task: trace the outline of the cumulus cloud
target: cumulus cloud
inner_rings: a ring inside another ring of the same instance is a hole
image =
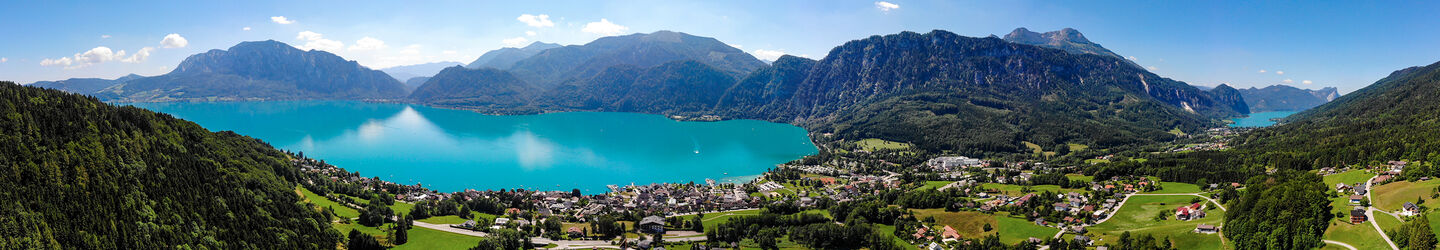
[[[537,34],[537,32],[533,31],[527,31],[525,32],[527,36],[536,36]]]
[[[622,26],[611,22],[603,18],[600,21],[587,23],[582,29],[583,32],[607,36],[619,35],[628,30],[628,27]]]
[[[136,53],[127,57],[128,53],[122,49],[117,51],[104,46],[99,46],[83,52],[77,53],[70,57],[52,58],[45,58],[39,63],[43,66],[62,66],[68,69],[80,68],[101,63],[113,61],[117,61],[129,63],[136,63],[143,62],[151,53],[155,49],[152,47],[146,47],[141,49]]]
[[[1283,75],[1286,73],[1283,71],[1278,71],[1278,70],[1274,72],[1278,75]]]
[[[543,14],[537,15],[527,14],[523,14],[515,19],[524,23],[529,26],[534,27],[553,27],[554,23],[550,20],[548,15]]]
[[[311,31],[303,31],[298,33],[296,39],[306,42],[297,48],[304,50],[314,50],[337,51],[345,47],[343,43],[335,40],[325,39],[322,34]]]
[[[1304,80],[1303,79],[1302,84],[1304,84],[1308,85],[1313,84],[1313,81],[1309,80]]]
[[[172,33],[164,37],[161,42],[161,47],[166,48],[182,48],[188,46],[188,40],[178,34]]]
[[[1259,73],[1266,73],[1267,71],[1263,69],[1262,69],[1257,72]]]
[[[775,61],[780,57],[786,54],[785,52],[779,50],[775,50],[755,49],[751,54],[757,58],[762,60],[771,61]]]
[[[121,59],[122,62],[133,63],[137,63],[145,61],[153,50],[156,48],[150,47],[144,47],[138,51],[134,54],[127,58]]]
[[[1285,79],[1281,82],[1287,83],[1288,84],[1293,83],[1295,82],[1291,79]]]
[[[371,51],[383,49],[387,47],[384,41],[371,37],[363,37],[355,42],[355,44],[349,47],[348,50],[353,51]]]
[[[271,21],[278,24],[292,24],[296,22],[296,21],[287,18],[283,16],[272,16],[273,17],[270,17]]]
[[[247,26],[245,27],[243,27],[242,30],[245,31],[250,31],[251,29],[251,27]]]
[[[518,47],[523,45],[529,40],[524,37],[515,37],[513,38],[503,39],[502,42],[505,46],[514,47]]]
[[[874,3],[875,7],[878,9],[883,12],[887,12],[887,13],[892,10],[900,8],[900,6],[896,4],[884,1],[879,1]]]

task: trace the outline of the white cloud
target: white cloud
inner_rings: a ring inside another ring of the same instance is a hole
[[[418,44],[413,44],[408,46],[407,46],[399,52],[402,54],[413,55],[415,55],[420,54],[420,50],[423,46]]]
[[[136,63],[143,62],[147,59],[151,52],[156,49],[152,47],[144,47],[131,56],[127,58],[121,59],[122,62],[132,63]]]
[[[447,55],[455,55],[459,53],[458,51],[452,50],[446,50],[442,51],[442,54]]]
[[[63,57],[59,59],[51,59],[47,58],[42,60],[41,63],[42,66],[68,66],[72,64],[72,60],[68,57]]]
[[[242,30],[245,31],[250,31],[251,29],[251,27],[247,26],[245,27],[243,27]]]
[[[0,63],[3,63],[8,62],[8,58],[0,57]]]
[[[537,34],[537,32],[533,31],[527,31],[525,32],[527,36],[536,36]]]
[[[283,16],[274,16],[270,17],[271,21],[278,24],[292,24],[296,22],[297,21],[293,20],[287,18]]]
[[[785,52],[779,50],[775,50],[755,49],[751,54],[757,58],[762,60],[771,61],[775,61],[780,57],[786,54]]]
[[[1278,75],[1283,75],[1286,73],[1283,71],[1276,71],[1274,72]]]
[[[356,43],[348,48],[351,51],[371,51],[383,49],[387,47],[384,41],[371,37],[364,37],[354,42]]]
[[[106,39],[111,37],[111,35],[106,34],[102,34],[101,37],[102,39]]]
[[[1295,82],[1291,79],[1284,79],[1282,82],[1289,84],[1289,83],[1293,83]]]
[[[512,47],[518,47],[523,45],[529,40],[524,37],[515,37],[513,38],[503,39],[502,42],[505,46]]]
[[[104,46],[100,46],[74,56],[76,62],[83,65],[87,65],[120,59],[123,58],[126,53],[122,50],[118,52],[113,51],[109,48]]]
[[[337,51],[345,47],[343,43],[338,41],[323,38],[322,34],[311,31],[303,31],[298,33],[296,39],[306,42],[305,44],[296,47],[305,50],[314,50]]]
[[[1151,71],[1155,71],[1159,69],[1158,68],[1154,66],[1150,66],[1146,68]]]
[[[1304,80],[1303,79],[1302,84],[1304,84],[1308,85],[1313,84],[1313,81],[1309,80]]]
[[[172,33],[164,37],[161,42],[161,47],[166,48],[182,48],[188,46],[188,40],[178,34]]]
[[[1257,72],[1259,73],[1266,73],[1267,71],[1263,69],[1262,69]]]
[[[896,9],[900,8],[900,6],[896,4],[884,1],[879,1],[874,3],[875,7],[881,11],[889,13],[888,12],[894,9]]]
[[[621,34],[629,28],[611,22],[603,18],[600,21],[587,23],[582,29],[583,32],[596,34],[606,36],[612,36]]]
[[[550,20],[548,15],[543,14],[537,15],[523,14],[515,19],[524,23],[529,26],[534,27],[553,27],[554,23]]]

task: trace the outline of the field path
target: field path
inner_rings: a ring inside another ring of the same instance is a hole
[[[1347,248],[1351,250],[1357,250],[1359,249],[1355,247],[1346,243],[1330,240],[1323,240],[1324,243],[1333,244],[1341,246]]]
[[[1376,230],[1389,245],[1395,250],[1399,250],[1398,246],[1388,237],[1378,224],[1374,216],[1374,211],[1379,210],[1372,206],[1367,208],[1366,215],[1369,219],[1372,225]],[[1373,181],[1374,181],[1377,176],[1367,180],[1366,188],[1371,190],[1371,192],[1366,192],[1366,198],[1372,202],[1374,201],[1372,197],[1374,185]]]
[[[1115,206],[1117,212],[1133,196],[1195,196],[1206,199],[1214,204],[1223,211],[1227,211],[1223,204],[1209,197],[1205,196],[1201,193],[1190,193],[1168,194],[1137,194],[1128,195]],[[1089,225],[1097,225],[1109,220],[1111,218],[1115,216],[1115,213],[1110,213],[1104,218]],[[1064,234],[1065,230],[1061,229],[1053,238],[1059,238]],[[1224,240],[1222,235],[1222,242]]]

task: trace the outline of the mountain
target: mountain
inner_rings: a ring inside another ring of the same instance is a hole
[[[1064,28],[1060,30],[1041,33],[1033,32],[1025,28],[1021,27],[1004,36],[1004,40],[1009,42],[1022,44],[1033,45],[1049,48],[1060,49],[1070,53],[1079,54],[1093,54],[1123,59],[1125,58],[1099,45],[1088,40],[1077,30],[1070,28]]]
[[[1391,160],[1431,161],[1440,160],[1435,155],[1440,152],[1440,118],[1434,114],[1440,114],[1440,62],[1426,66],[1401,69],[1366,87],[1321,105],[1286,118],[1286,123],[1249,133],[1242,148],[1266,156],[1267,161],[1283,167],[1304,169]]]
[[[1263,88],[1255,88],[1241,89],[1240,92],[1249,106],[1257,112],[1264,111],[1299,111],[1308,109],[1334,100],[1340,96],[1336,88],[1332,87],[1328,87],[1317,90],[1302,89],[1285,85],[1273,85]]]
[[[780,105],[791,98],[799,86],[807,78],[809,71],[817,64],[816,60],[787,55],[783,55],[768,66],[756,70],[726,91],[717,104],[717,113],[724,111],[731,111],[732,113],[721,115],[730,116],[742,116],[749,114],[783,113],[787,107]]]
[[[435,105],[464,107],[474,109],[482,109],[487,111],[513,109],[530,104],[531,95],[538,91],[534,86],[525,82],[506,71],[490,68],[472,69],[459,66],[455,66],[443,70],[414,90],[408,98]]]
[[[0,199],[6,202],[0,210],[0,249],[144,249],[193,248],[317,249],[334,248],[343,237],[329,226],[330,219],[313,206],[303,202],[296,190],[301,172],[288,155],[256,139],[229,132],[211,132],[194,123],[138,108],[113,106],[91,97],[0,81],[0,108],[10,119],[0,120],[0,143],[11,146],[0,148]]]
[[[568,82],[551,91],[548,95],[550,100],[557,100],[555,106],[567,109],[605,111],[657,113],[712,110],[722,95],[737,81],[726,72],[695,60],[684,60],[671,62],[647,68],[641,68],[630,65],[611,67],[591,78]]]
[[[433,77],[413,77],[413,78],[406,79],[404,83],[408,89],[411,89],[412,91],[422,85],[427,81]]]
[[[280,42],[270,41],[242,42],[226,50],[214,50],[189,56],[173,71],[163,75],[137,79],[102,90],[96,95],[109,100],[133,102],[191,100],[316,99],[358,99],[403,97],[406,93],[404,85],[383,72],[367,68],[328,52],[314,50],[303,51]]]
[[[96,78],[71,78],[66,80],[56,81],[38,81],[29,85],[34,86],[60,90],[73,93],[86,94],[91,94],[108,87],[143,77],[135,74],[131,74],[112,80]]]
[[[523,60],[517,61],[508,70],[525,81],[548,87],[567,81],[590,78],[614,66],[629,65],[642,68],[646,68],[681,60],[693,60],[710,66],[737,78],[766,65],[749,54],[728,45],[713,38],[695,36],[684,33],[668,31],[658,31],[650,34],[636,34],[621,36],[604,37],[583,45],[574,45],[544,50]]]
[[[401,81],[406,81],[415,77],[429,77],[433,76],[442,70],[449,67],[461,65],[463,64],[459,62],[434,62],[430,63],[418,64],[413,65],[397,66],[383,69],[379,69],[395,79]]]
[[[1241,91],[1238,90],[1226,84],[1222,84],[1205,91],[1218,105],[1224,106],[1241,114],[1247,114],[1251,112],[1251,109]]]
[[[522,48],[503,48],[487,52],[469,64],[465,65],[465,67],[474,69],[485,68],[508,69],[513,66],[515,62],[528,58],[544,50],[562,47],[558,44],[538,42],[534,42]]]

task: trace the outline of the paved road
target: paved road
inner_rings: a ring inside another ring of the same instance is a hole
[[[1353,246],[1346,243],[1330,240],[1323,240],[1324,243],[1333,244],[1341,246],[1347,248],[1351,250],[1358,250],[1357,248]]]
[[[1376,230],[1389,245],[1395,250],[1399,250],[1398,246],[1388,237],[1378,224],[1374,216],[1374,211],[1378,210],[1371,206],[1366,211],[1366,215],[1372,225]],[[1373,184],[1374,179],[1378,176],[1372,178],[1368,180],[1367,179],[1366,188],[1371,191],[1366,193],[1366,198],[1371,201],[1372,205],[1374,201],[1372,197],[1374,185]]]
[[[466,235],[481,237],[486,237],[489,235],[483,232],[464,229],[450,227],[450,224],[435,224],[427,223],[419,221],[412,221],[414,226],[422,227],[430,229],[448,232],[459,234]]]

